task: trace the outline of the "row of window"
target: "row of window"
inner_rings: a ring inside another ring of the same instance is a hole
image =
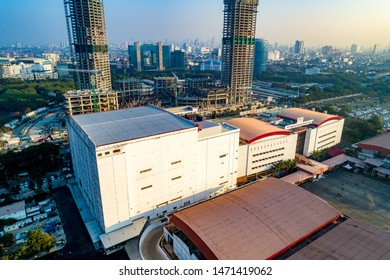
[[[318,146],[318,150],[322,150],[321,149],[326,147],[327,146],[332,144],[336,142],[334,140],[330,142],[323,145],[319,147]]]
[[[320,136],[318,138],[320,139],[329,135],[333,134],[337,132],[336,130],[333,131],[328,133]]]
[[[278,154],[270,157],[264,158],[257,160],[251,162],[254,163],[255,163],[267,160],[274,158],[280,157],[284,155],[285,154]]]
[[[121,151],[120,149],[116,149],[112,151],[112,154],[117,154],[121,152]],[[104,152],[104,155],[106,156],[111,154],[111,151],[108,151]],[[98,157],[102,157],[103,155],[103,153],[98,153],[97,155]]]
[[[330,140],[337,137],[335,136],[337,135],[333,135],[333,136],[323,140],[319,141],[318,144],[321,144]]]
[[[278,161],[280,160],[269,163],[253,167],[252,166],[252,170],[258,169],[263,167],[270,166],[271,166],[277,163],[278,162],[280,162]]]
[[[152,171],[152,169],[150,168],[142,170],[141,169],[140,174],[146,173]],[[171,161],[171,165],[174,165],[182,163],[181,162],[181,160],[172,162]]]
[[[142,189],[140,190],[145,190],[151,188],[152,186],[153,185],[149,185],[145,187],[140,188]],[[178,176],[176,177],[175,177],[171,179],[172,181],[177,180],[182,178],[182,176]]]
[[[254,156],[252,157],[254,157],[270,153],[278,151],[285,150],[284,146],[283,148],[276,149],[260,153],[252,155]]]
[[[289,141],[286,140],[282,141],[266,145],[262,146],[253,147],[252,146],[250,150],[252,151],[264,149],[275,146],[278,146],[287,144],[288,142]]]

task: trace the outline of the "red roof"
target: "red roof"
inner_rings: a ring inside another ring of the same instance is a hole
[[[244,141],[249,144],[254,142],[258,140],[273,136],[287,136],[292,134],[288,131],[262,121],[256,119],[250,118],[235,118],[227,121],[227,123],[236,127],[240,129],[240,139]]]
[[[313,242],[287,259],[296,260],[390,260],[390,233],[355,220],[348,219]]]
[[[386,133],[368,140],[360,143],[358,146],[358,149],[364,149],[377,151],[387,155],[390,155],[390,133]]]
[[[269,178],[212,199],[177,212],[171,218],[171,222],[177,226],[197,247],[207,259],[238,260],[272,259],[287,251],[289,247],[298,243],[335,220],[340,216],[338,212],[322,200],[305,190],[294,185],[275,178]]]
[[[290,120],[297,121],[297,119],[303,117],[305,122],[306,121],[313,120],[313,125],[317,127],[321,126],[322,125],[327,122],[335,120],[340,120],[343,118],[342,117],[334,115],[327,114],[315,111],[305,109],[297,108],[290,108],[284,110],[278,114],[278,116],[284,119],[288,119]]]

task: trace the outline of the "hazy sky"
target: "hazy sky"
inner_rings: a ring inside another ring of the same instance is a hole
[[[315,46],[332,45],[340,47],[349,47],[354,43],[371,47],[375,44],[388,48],[390,43],[390,0],[260,0],[257,29],[257,37],[267,37],[271,43],[293,44],[296,40],[305,40],[305,46]],[[109,42],[116,43],[122,43],[127,40],[156,41],[168,39],[178,41],[198,38],[206,40],[214,37],[219,43],[222,34],[223,0],[104,0],[108,37]],[[16,42],[36,44],[57,43],[62,40],[67,40],[64,11],[63,0],[0,0],[0,44],[12,44]]]

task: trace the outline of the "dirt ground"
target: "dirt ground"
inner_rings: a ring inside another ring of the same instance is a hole
[[[378,178],[374,178],[361,174],[352,173],[342,169],[336,171],[328,174],[323,178],[317,181],[305,183],[301,187],[307,190],[321,198],[327,202],[341,213],[349,217],[380,228],[390,232],[390,181],[386,181]]]

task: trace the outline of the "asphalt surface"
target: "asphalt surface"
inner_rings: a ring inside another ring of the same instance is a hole
[[[379,178],[374,178],[367,175],[352,172],[342,169],[340,169],[332,173],[327,174],[326,177],[315,182],[309,182],[302,185],[303,188],[307,190],[326,201],[341,213],[349,217],[385,230],[390,232],[390,182]]]
[[[58,211],[62,221],[64,231],[66,236],[67,242],[66,246],[62,249],[42,257],[39,259],[46,260],[127,260],[129,259],[124,249],[109,255],[108,256],[101,252],[96,251],[90,238],[70,191],[67,187],[62,187],[54,189],[54,196],[57,206]]]
[[[159,245],[159,241],[160,241],[163,235],[163,226],[161,226],[154,229],[146,236],[141,245],[141,251],[143,256],[145,260],[166,260],[167,258],[162,251]]]

